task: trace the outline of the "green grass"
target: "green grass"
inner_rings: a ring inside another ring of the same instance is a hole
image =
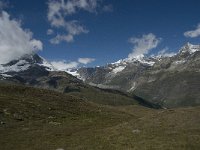
[[[113,90],[103,90],[98,88],[92,87],[81,88],[80,92],[72,92],[68,94],[70,94],[86,100],[89,101],[100,104],[107,105],[115,106],[128,105],[137,105],[138,103],[138,101],[134,99],[129,95],[128,94]]]
[[[137,105],[116,106],[102,105],[91,102],[86,99],[80,98],[80,95],[76,95],[64,94],[51,91],[21,86],[7,85],[0,85],[0,150],[55,150],[59,148],[62,148],[66,150],[82,150],[86,149],[93,150],[97,150],[101,149],[108,150],[171,150],[200,150],[200,107],[179,108],[179,109],[158,110],[147,108]],[[111,97],[106,98],[109,100],[116,97]],[[99,96],[97,96],[95,98],[97,102]]]

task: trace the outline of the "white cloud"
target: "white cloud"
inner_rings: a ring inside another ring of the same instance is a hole
[[[65,22],[65,26],[64,27],[67,32],[68,33],[63,35],[57,34],[56,37],[52,38],[50,41],[50,43],[54,44],[58,44],[63,41],[67,42],[69,43],[74,41],[74,36],[79,35],[82,33],[88,33],[89,31],[87,30],[76,21],[74,19],[73,21]]]
[[[29,54],[35,52],[39,50],[42,50],[43,46],[42,42],[33,38],[33,34],[31,31],[22,29],[20,22],[20,21],[15,20],[10,18],[9,14],[7,12],[3,11],[2,12],[0,15],[0,54],[1,52],[0,59],[0,64],[7,63],[12,60],[17,59],[26,54]]]
[[[74,41],[74,37],[73,36],[69,34],[70,35],[59,35],[58,33],[58,35],[50,40],[50,43],[54,44],[58,44],[62,41],[65,41],[69,43],[69,42],[73,42]]]
[[[67,30],[70,35],[78,35],[82,33],[88,33],[89,31],[84,28],[84,27],[80,25],[78,21],[74,20],[73,21],[67,22],[65,25],[66,30]]]
[[[59,34],[56,34],[58,35],[49,41],[53,44],[58,44],[63,41],[68,42],[73,42],[74,40],[74,36],[76,36],[84,33],[85,34],[89,32],[87,29],[76,20],[71,20],[73,21],[66,20],[66,17],[73,14],[77,13],[80,10],[82,10],[90,12],[95,12],[96,9],[98,5],[98,1],[100,0],[67,0],[69,1],[61,0],[49,0],[48,5],[48,19],[52,27],[57,28],[61,28],[65,30],[67,32],[63,35]]]
[[[4,10],[3,9],[8,7],[8,2],[2,1],[0,1],[0,10]]]
[[[49,22],[50,20],[52,24],[58,26],[56,25],[61,25],[65,22],[64,17],[70,15],[77,13],[80,10],[82,10],[90,12],[95,12],[96,9],[98,5],[98,1],[100,0],[67,0],[49,0],[48,5],[49,9],[48,16]]]
[[[48,20],[53,28],[55,28],[60,29],[60,28],[65,30],[65,33],[58,33],[57,36],[50,40],[51,43],[54,44],[58,44],[63,41],[68,42],[72,42],[74,41],[74,37],[79,35],[82,34],[86,34],[90,31],[87,29],[82,25],[80,23],[78,20],[68,20],[69,16],[73,15],[81,11],[86,11],[90,13],[97,13],[97,8],[99,8],[102,1],[103,0],[49,0],[48,3],[48,12],[47,16]],[[101,8],[105,12],[110,12],[113,10],[113,6],[111,5],[107,5]]]
[[[86,65],[96,60],[93,58],[80,58],[79,57],[78,62]]]
[[[80,58],[76,61],[74,61],[68,62],[64,60],[62,61],[52,61],[51,63],[54,67],[56,69],[62,71],[66,71],[66,70],[78,68],[82,64],[86,65],[96,60],[93,58]]]
[[[193,38],[200,36],[200,23],[195,30],[188,31],[184,33],[184,36],[188,37]]]
[[[113,5],[109,4],[110,5],[106,5],[103,7],[103,11],[106,12],[113,12]]]
[[[64,29],[68,32],[67,33],[63,35],[57,34],[56,37],[53,38],[49,41],[53,44],[58,44],[63,41],[67,42],[70,43],[68,42],[73,42],[74,40],[74,36],[75,36],[79,35],[83,33],[88,33],[89,31],[79,24],[78,21],[74,20],[73,21],[67,22],[65,22],[65,24],[63,28],[66,28]]]
[[[47,31],[47,35],[51,35],[55,33],[54,32],[52,29],[48,29]]]
[[[77,68],[79,65],[79,63],[74,61],[74,62],[59,61],[52,61],[51,63],[54,67],[55,68],[58,70],[63,71],[65,71],[69,69]]]
[[[169,52],[169,48],[167,47],[158,52],[158,56],[171,57],[177,54],[173,52]]]
[[[137,38],[133,37],[129,39],[129,42],[134,45],[132,52],[133,53],[130,53],[128,57],[131,58],[138,57],[136,56],[148,54],[150,50],[157,47],[161,40],[161,38],[157,38],[154,34],[150,33],[145,35],[144,34],[141,38]]]

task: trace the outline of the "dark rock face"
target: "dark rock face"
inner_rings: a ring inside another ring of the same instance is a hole
[[[78,72],[81,76],[81,77],[87,81],[87,83],[90,83],[91,82],[96,84],[100,84],[106,82],[107,78],[105,77],[107,77],[107,73],[111,72],[110,71],[110,69],[105,67],[97,67],[95,68],[80,68],[78,71]]]

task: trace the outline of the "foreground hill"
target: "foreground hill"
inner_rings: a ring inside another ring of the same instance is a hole
[[[121,106],[106,106],[90,102],[77,96],[74,96],[69,93],[68,94],[64,94],[48,90],[34,88],[22,86],[0,84],[0,149],[5,150],[9,150],[13,149],[18,150],[55,150],[59,148],[64,150],[71,149],[92,149],[90,150],[101,149],[114,150],[129,149],[176,150],[196,150],[200,149],[200,107],[192,107],[179,109],[159,110],[151,109],[137,105]]]

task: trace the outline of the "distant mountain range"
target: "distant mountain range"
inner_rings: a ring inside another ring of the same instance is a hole
[[[105,90],[95,87],[88,85],[81,80],[77,78],[66,72],[57,70],[49,63],[45,59],[41,57],[36,54],[31,55],[26,55],[18,60],[14,60],[6,64],[0,65],[0,85],[9,84],[11,85],[16,84],[23,85],[40,88],[52,90],[63,93],[69,94],[76,97],[80,98],[85,101],[94,102],[99,104],[116,106],[119,105],[132,105],[142,103],[127,94],[119,91],[111,90]],[[147,102],[142,101],[143,105],[153,107],[155,106]]]
[[[188,43],[180,49],[178,53],[170,57],[162,56],[144,57],[143,55],[132,59],[125,59],[102,67],[90,68],[82,68],[78,70],[79,75],[84,79],[86,83],[103,88],[112,88],[128,92],[131,92],[144,99],[150,102],[158,104],[164,107],[172,107],[183,106],[200,105],[200,45],[193,45]]]
[[[0,80],[2,81],[19,83],[62,91],[65,84],[73,85],[73,89],[77,86],[82,86],[83,81],[90,85],[105,89],[113,89],[131,93],[134,93],[138,97],[144,100],[157,105],[168,108],[174,107],[200,105],[200,45],[193,45],[188,43],[180,49],[178,53],[172,56],[158,56],[146,57],[142,55],[129,59],[131,58],[124,59],[104,66],[91,68],[83,68],[67,70],[65,72],[61,72],[55,69],[51,64],[41,57],[36,54],[31,55],[27,55],[18,60],[14,60],[6,64],[0,66]],[[78,79],[72,76],[73,75],[79,78]],[[63,80],[64,78],[68,80]]]

